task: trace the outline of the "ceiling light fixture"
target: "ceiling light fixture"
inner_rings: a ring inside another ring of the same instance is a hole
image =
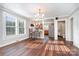
[[[36,19],[43,19],[44,15],[44,12],[43,14],[42,9],[38,9],[38,11],[36,15],[35,16]]]

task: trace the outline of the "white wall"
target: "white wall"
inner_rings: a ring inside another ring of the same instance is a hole
[[[73,15],[69,17],[70,20],[73,16],[73,44],[77,47],[79,48],[79,10],[77,10],[77,12],[76,10],[74,14],[71,14]]]
[[[54,20],[54,39],[57,40],[58,40],[58,24],[57,20]]]
[[[2,47],[12,43],[11,44],[15,42],[20,41],[29,38],[29,24],[30,24],[30,19],[27,18],[23,18],[18,15],[13,14],[18,20],[21,19],[21,20],[25,20],[26,24],[25,24],[25,34],[16,34],[16,35],[6,36],[6,32],[5,31],[6,31],[6,27],[5,27],[5,20],[4,20],[4,15],[3,15],[4,13],[3,12],[6,12],[0,9],[0,47]],[[8,10],[9,11],[9,10]],[[9,13],[10,13],[10,12]]]
[[[3,34],[2,29],[3,31],[2,26],[3,28],[2,23],[2,11],[0,9],[0,41],[4,38],[2,36]]]
[[[66,28],[65,29],[66,33],[65,31],[66,35],[66,40],[68,41],[72,41],[71,38],[71,30],[70,21],[67,17],[65,24]]]

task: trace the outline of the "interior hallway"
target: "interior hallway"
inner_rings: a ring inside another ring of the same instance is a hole
[[[79,55],[79,49],[73,46],[73,44],[71,47],[71,45],[67,43],[67,44],[63,41],[54,41],[51,39],[50,39],[46,42],[43,40],[39,39],[31,40],[33,39],[30,39],[26,40],[16,43],[6,46],[2,48],[0,48],[0,55],[5,56],[73,56],[77,55],[75,56]]]

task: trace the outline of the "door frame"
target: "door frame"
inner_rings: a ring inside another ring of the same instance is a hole
[[[60,22],[64,22],[64,39],[66,42],[66,29],[65,31],[66,27],[66,21],[64,20],[62,21],[57,21]],[[59,32],[59,30],[57,31]],[[59,33],[57,34],[59,35]],[[58,28],[59,28],[59,27],[58,26]]]

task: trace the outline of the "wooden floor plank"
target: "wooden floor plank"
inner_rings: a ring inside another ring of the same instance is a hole
[[[10,45],[0,48],[0,56],[79,56],[79,49],[72,45],[72,47],[70,44],[70,47],[68,43],[67,45],[64,41],[57,41],[51,40],[49,39],[45,44],[45,41],[41,39],[31,40],[33,39],[29,39],[16,43]]]

